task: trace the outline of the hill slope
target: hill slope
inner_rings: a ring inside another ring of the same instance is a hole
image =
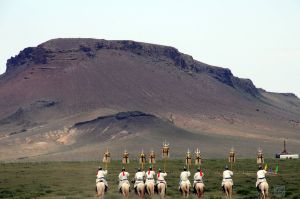
[[[108,145],[120,152],[121,148],[120,144],[102,140],[103,135],[96,133],[106,128],[106,123],[102,121],[96,127],[90,124],[80,127],[80,132],[86,132],[88,136],[70,136],[74,141],[73,145],[61,142],[61,138],[71,133],[77,123],[124,112],[139,111],[158,119],[142,120],[145,126],[132,123],[133,132],[143,132],[146,125],[149,133],[142,136],[139,140],[152,140],[145,150],[149,150],[151,145],[159,147],[164,138],[173,139],[173,143],[182,143],[175,148],[174,154],[179,154],[186,150],[189,143],[194,148],[197,144],[209,156],[222,156],[226,154],[226,149],[235,146],[244,157],[256,153],[255,149],[259,146],[263,147],[269,156],[281,149],[282,138],[290,138],[289,145],[290,149],[296,152],[300,143],[300,100],[292,94],[281,94],[271,93],[256,88],[250,80],[238,78],[232,75],[230,70],[205,64],[195,60],[191,56],[180,53],[176,48],[130,41],[113,41],[90,39],[54,39],[35,47],[26,48],[17,55],[8,60],[6,73],[0,77],[0,125],[1,159],[13,159],[25,156],[36,156],[50,159],[52,153],[58,154],[53,159],[66,156],[76,159],[80,149],[83,154],[84,159],[94,158],[99,155],[99,149],[104,149]],[[123,123],[116,122],[116,127],[109,132],[110,136],[125,129]],[[139,139],[129,136],[127,140],[128,148]],[[222,144],[223,139],[224,148],[217,148],[213,146]],[[138,151],[142,145],[130,149]],[[201,138],[206,136],[210,138],[205,141]],[[94,128],[93,133],[89,134],[90,128]],[[245,148],[244,142],[250,148]]]

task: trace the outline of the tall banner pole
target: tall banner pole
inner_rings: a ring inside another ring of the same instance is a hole
[[[189,170],[190,166],[192,163],[191,158],[191,154],[189,148],[186,154],[186,164],[188,168],[188,172]]]
[[[149,164],[153,165],[153,169],[154,167],[155,162],[156,164],[155,159],[155,154],[153,150],[151,150],[149,154]]]
[[[140,161],[138,162],[140,162],[142,170],[144,170],[144,165],[146,162],[146,157],[142,148],[142,152],[140,154],[140,159],[139,157]]]
[[[129,164],[129,152],[128,154],[127,150],[124,150],[122,161],[123,165],[126,166],[124,165]]]
[[[233,170],[233,163],[237,162],[236,161],[235,151],[233,147],[232,147],[229,153],[229,159],[228,157],[229,162],[231,165],[231,170]]]
[[[257,154],[257,164],[263,164],[264,162],[263,152],[261,148],[259,146]]]
[[[108,147],[106,151],[104,154],[103,159],[103,163],[105,163],[105,170],[107,170],[108,164],[109,162],[110,164],[111,158],[110,153],[108,149]]]
[[[165,140],[163,143],[162,151],[162,155],[164,162],[164,173],[166,170],[166,163],[169,156],[169,142],[168,144]]]
[[[197,148],[195,152],[195,165],[199,165],[200,166],[202,162],[201,153],[199,149]]]

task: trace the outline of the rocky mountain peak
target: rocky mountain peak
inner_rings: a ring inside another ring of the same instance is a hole
[[[251,95],[252,96],[258,96],[259,92],[250,79],[243,79],[233,76],[232,72],[227,68],[223,68],[209,65],[193,59],[193,57],[182,53],[173,47],[151,44],[127,40],[109,40],[87,39],[52,39],[36,47],[32,47],[26,48],[14,57],[10,58],[7,62],[7,68],[6,73],[10,73],[12,72],[21,66],[32,64],[47,64],[47,59],[53,56],[53,53],[74,52],[84,52],[89,58],[93,58],[97,52],[104,49],[109,50],[117,50],[130,52],[140,56],[149,57],[157,59],[161,58],[171,60],[178,69],[190,73],[205,73],[225,84],[236,89]]]

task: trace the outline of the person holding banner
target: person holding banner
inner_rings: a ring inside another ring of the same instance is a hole
[[[105,192],[107,192],[108,188],[108,184],[105,178],[108,172],[106,171],[108,170],[103,170],[102,167],[99,167],[98,170],[96,177],[97,177],[96,180],[96,184],[99,182],[103,182],[105,185]]]
[[[163,171],[159,168],[157,175],[156,188],[157,192],[160,196],[161,199],[165,197],[167,185],[165,178],[167,175],[167,173],[165,172],[161,172]]]
[[[124,167],[123,167],[121,172],[118,177],[119,179],[119,187],[118,187],[120,192],[122,193],[123,192],[122,189],[123,184],[128,184],[130,188],[130,183],[128,179],[128,178],[130,174],[127,172],[126,171]]]
[[[259,168],[257,172],[257,176],[256,187],[259,192],[261,191],[259,187],[262,182],[267,182],[265,174],[266,176],[267,172],[267,171],[263,169],[262,165],[259,165]]]
[[[167,175],[167,173],[165,172],[161,172],[163,171],[159,168],[157,175],[157,184],[162,183],[164,183],[166,186],[166,182],[165,178]]]
[[[226,193],[227,197],[228,195],[230,199],[231,197],[231,196],[233,188],[233,179],[232,181],[233,172],[230,170],[229,169],[227,165],[226,164],[225,169],[223,172],[223,179],[221,184],[223,192]]]
[[[139,167],[135,175],[134,180],[135,182],[134,187],[135,191],[137,186],[139,183],[144,183],[145,177],[145,171],[141,171],[141,167],[140,169]]]
[[[152,170],[152,166],[150,166],[148,171],[146,173],[146,179],[145,186],[146,184],[147,193],[148,193],[150,197],[154,195],[154,190],[155,182],[154,178],[155,174],[155,171]]]
[[[194,175],[194,181],[193,186],[195,191],[195,185],[198,183],[203,183],[203,178],[204,174],[200,168],[197,168],[197,171]]]
[[[146,185],[147,187],[147,183],[151,182],[155,183],[154,182],[155,171],[152,170],[152,166],[150,166],[148,171],[146,173]]]
[[[189,178],[191,174],[189,170],[188,172],[186,167],[184,167],[183,170],[180,175],[179,189],[182,193],[184,191],[182,190],[183,184],[188,186],[187,187],[188,190],[184,190],[187,191],[187,195],[188,197],[189,188],[191,185],[191,184],[188,178]]]
[[[105,177],[107,174],[107,170],[103,170],[102,167],[99,167],[97,172],[96,179],[96,189],[97,197],[98,195],[100,199],[104,198],[104,193],[107,192],[108,188],[108,184],[105,178]]]
[[[193,182],[194,193],[196,193],[199,199],[200,198],[203,196],[204,192],[204,187],[203,178],[204,174],[200,168],[197,168],[197,172],[194,175],[194,184]]]

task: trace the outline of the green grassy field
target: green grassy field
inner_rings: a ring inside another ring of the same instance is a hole
[[[0,164],[0,198],[44,198],[64,198],[68,199],[75,198],[96,198],[95,193],[95,175],[100,162],[43,162],[41,163],[4,163]],[[269,167],[275,168],[276,164],[279,164],[279,175],[275,176],[271,175],[267,177],[270,187],[270,192],[271,198],[300,198],[300,160],[280,160],[270,159],[266,161]],[[255,188],[257,165],[254,159],[252,160],[245,159],[237,161],[233,166],[234,176],[234,198],[245,198],[243,199],[257,198],[258,194]],[[202,166],[205,177],[205,198],[222,198],[223,196],[220,188],[221,178],[223,168],[227,161],[222,159],[214,160],[205,160]],[[178,177],[184,164],[183,161],[176,160],[172,160],[167,162],[167,170],[168,174],[167,181],[168,185],[167,198],[179,198],[178,185]],[[107,178],[110,188],[105,198],[120,198],[120,195],[117,191],[117,176],[123,165],[118,161],[114,161],[108,165],[109,173]],[[138,166],[137,161],[132,161],[129,165],[125,165],[132,178]],[[153,168],[163,167],[162,162],[158,161]],[[190,170],[192,170],[192,176],[195,170],[193,166]],[[135,197],[132,190],[131,198]],[[196,198],[192,194],[189,198]],[[283,193],[281,189],[285,189]]]

